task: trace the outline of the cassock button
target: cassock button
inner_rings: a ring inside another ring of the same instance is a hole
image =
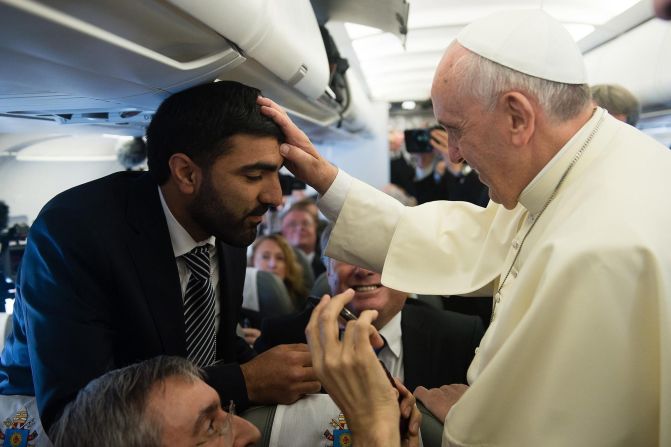
[[[514,267],[511,271],[511,274],[513,278],[516,278],[518,274],[518,270],[515,268]]]
[[[512,243],[512,248],[516,250],[519,248],[519,244],[517,240],[514,240]]]
[[[501,295],[500,293],[496,293],[494,297],[496,303],[499,303],[501,299]]]

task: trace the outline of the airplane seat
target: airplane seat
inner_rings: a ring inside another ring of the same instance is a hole
[[[0,353],[4,347],[4,344],[6,339],[12,330],[13,325],[13,321],[12,314],[4,312],[0,312]]]
[[[443,422],[438,420],[421,402],[417,401],[417,406],[422,414],[422,420],[420,430],[423,447],[441,447],[443,435]]]
[[[272,430],[275,413],[277,405],[263,405],[261,406],[254,406],[249,408],[240,415],[243,418],[250,422],[258,428],[261,434],[261,438],[255,445],[258,447],[268,447],[270,444],[270,438]]]
[[[325,294],[331,294],[330,287],[328,283],[327,273],[324,272],[317,276],[311,289],[309,294],[320,298]]]
[[[277,433],[273,433],[273,429],[280,429],[280,427],[274,427],[276,414],[278,407],[277,405],[266,405],[252,407],[243,412],[240,416],[255,425],[261,433],[261,437],[256,447],[277,447],[277,441],[279,437]],[[443,424],[437,419],[419,402],[416,403],[422,415],[422,420],[420,429],[421,435],[421,445],[424,447],[441,447],[443,428]],[[310,435],[309,430],[316,428],[309,424],[302,424],[302,419],[296,426],[291,428],[293,434],[298,446]],[[328,424],[329,418],[323,418]],[[318,444],[311,440],[313,445]]]
[[[289,314],[298,311],[285,286],[281,279],[274,274],[256,269],[252,267],[247,267],[243,291],[243,300],[241,312],[242,317],[248,319],[251,327],[259,328],[262,320],[267,317]]]

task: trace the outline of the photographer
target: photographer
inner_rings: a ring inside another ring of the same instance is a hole
[[[464,162],[453,163],[448,158],[448,135],[446,131],[437,127],[426,129],[412,129],[405,132],[407,150],[412,154],[416,164],[416,176],[414,182],[414,194],[419,204],[439,200],[466,201],[480,206],[485,207],[489,201],[488,190],[486,186],[479,181],[477,174]]]

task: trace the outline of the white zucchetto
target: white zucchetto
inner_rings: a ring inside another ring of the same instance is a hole
[[[459,33],[457,40],[463,47],[485,58],[517,71],[546,80],[570,84],[587,84],[587,76],[582,55],[576,43],[563,25],[540,9],[527,10],[501,11],[472,22]]]

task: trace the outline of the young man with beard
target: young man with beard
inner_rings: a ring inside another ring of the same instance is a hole
[[[271,120],[261,115],[255,102],[260,91],[235,82],[219,82],[190,88],[166,99],[156,113],[147,131],[149,173],[119,172],[60,193],[43,208],[32,227],[18,283],[13,333],[7,341],[0,368],[0,393],[7,395],[34,395],[46,430],[83,386],[105,372],[161,354],[186,357],[205,370],[208,384],[216,390],[224,403],[232,400],[242,409],[252,403],[291,403],[306,393],[321,389],[313,374],[306,345],[281,346],[258,356],[234,333],[241,304],[246,261],[244,248],[255,239],[256,229],[267,209],[280,203],[282,194],[277,173],[284,161],[278,150],[283,134]]]

